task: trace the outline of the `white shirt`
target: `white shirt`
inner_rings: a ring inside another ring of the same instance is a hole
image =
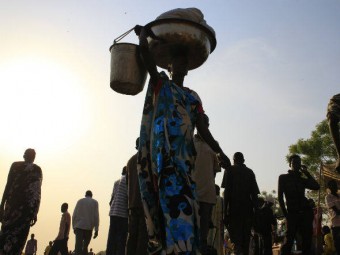
[[[95,229],[95,231],[98,231],[99,223],[99,211],[98,202],[90,197],[85,197],[85,198],[78,200],[78,201],[75,208],[73,213],[72,220],[73,229],[91,230]]]
[[[196,185],[197,199],[199,202],[203,202],[212,204],[216,204],[215,174],[215,172],[221,172],[220,168],[218,164],[218,160],[216,154],[206,142],[202,139],[195,135],[194,140],[194,145],[197,153],[195,163],[195,167],[192,173],[192,179],[195,181]]]
[[[128,193],[126,180],[126,176],[125,175],[121,177],[121,179],[115,182],[112,197],[113,195],[113,200],[110,209],[109,215],[112,216],[117,216],[125,218],[128,218]]]

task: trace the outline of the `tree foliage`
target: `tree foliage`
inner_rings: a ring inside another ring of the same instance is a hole
[[[328,126],[327,120],[324,120],[317,124],[315,129],[311,133],[311,137],[307,139],[299,139],[296,143],[289,146],[289,155],[287,155],[287,162],[290,155],[295,154],[300,155],[302,160],[302,164],[306,165],[309,171],[316,179],[320,183],[321,187],[321,203],[325,202],[324,201],[325,191],[325,186],[321,177],[321,180],[319,176],[320,167],[321,163],[326,164],[330,164],[335,162],[337,158],[337,154]],[[308,197],[310,197],[317,201],[318,195],[318,191],[312,191],[308,193]]]

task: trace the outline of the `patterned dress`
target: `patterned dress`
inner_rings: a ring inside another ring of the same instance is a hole
[[[199,97],[195,92],[185,88],[178,87],[162,72],[157,84],[149,84],[144,105],[140,134],[140,142],[138,156],[138,163],[139,181],[149,238],[148,250],[150,254],[195,254],[198,242],[198,207],[196,202],[195,185],[191,178],[191,172],[194,167],[194,161],[195,151],[193,141],[193,136],[197,115],[203,111]]]
[[[2,223],[0,238],[0,253],[2,252],[7,255],[16,255],[21,253],[26,241],[29,231],[30,225],[30,221],[34,219],[37,215],[39,208],[41,196],[42,172],[40,167],[34,164],[28,164],[24,162],[16,162],[12,164],[9,173],[8,178],[3,197],[6,201]]]

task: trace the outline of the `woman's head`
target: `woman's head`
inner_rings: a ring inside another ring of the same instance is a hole
[[[323,226],[322,228],[322,232],[323,234],[327,234],[330,233],[330,228],[327,226]]]
[[[187,75],[188,71],[188,65],[189,63],[187,55],[187,50],[181,48],[177,48],[173,51],[172,55],[172,59],[171,64],[169,67],[169,71],[171,74],[173,80],[179,82],[179,83],[183,82],[185,76]]]
[[[330,193],[336,193],[338,189],[337,182],[334,180],[330,180],[327,184],[328,189],[332,192]]]
[[[183,76],[187,75],[188,71],[188,61],[187,56],[183,54],[175,56],[172,60],[172,67],[171,65],[172,70],[171,70],[173,75],[177,75],[178,74]]]

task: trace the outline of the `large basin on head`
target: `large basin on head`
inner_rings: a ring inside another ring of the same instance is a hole
[[[212,53],[216,46],[216,39],[214,33],[206,27],[198,23],[189,20],[177,19],[159,19],[145,25],[152,30],[155,35],[163,39],[165,41],[155,40],[150,37],[148,38],[149,48],[155,60],[157,66],[166,69],[172,62],[173,57],[177,54],[185,52],[188,57],[188,70],[194,69],[202,65],[207,59],[210,53]]]

